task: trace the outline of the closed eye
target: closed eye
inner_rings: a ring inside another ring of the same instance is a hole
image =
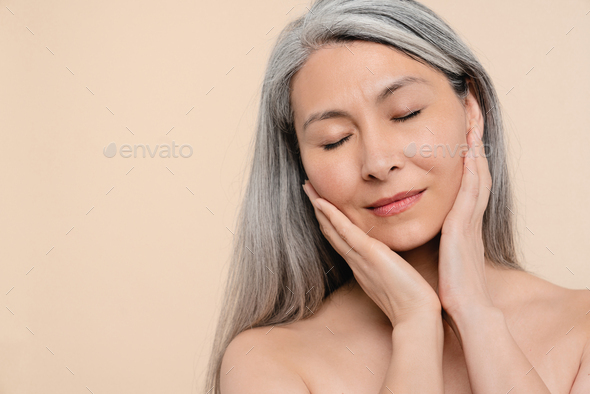
[[[325,150],[330,150],[334,149],[342,144],[346,141],[352,136],[350,135],[346,137],[337,142],[332,144],[324,145],[323,148]]]
[[[331,144],[324,145],[323,148],[326,151],[334,149],[341,145],[348,140],[351,136],[351,135],[348,136],[335,143]],[[397,122],[403,122],[418,115],[421,111],[422,110],[416,110],[418,111],[414,111],[410,114],[404,117],[398,118],[393,118],[391,119]]]
[[[416,116],[417,115],[422,111],[420,110],[418,110],[411,113],[411,114],[404,117],[398,118],[393,118],[391,119],[397,122],[403,122],[411,118]]]

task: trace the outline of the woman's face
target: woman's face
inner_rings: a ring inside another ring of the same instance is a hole
[[[370,42],[356,41],[345,45],[327,46],[315,51],[291,80],[291,101],[302,162],[310,182],[321,197],[327,200],[340,210],[356,225],[396,251],[407,251],[424,244],[437,235],[456,198],[461,182],[467,133],[474,124],[478,130],[483,130],[483,119],[472,93],[463,101],[458,99],[444,75],[387,46]],[[424,189],[419,199],[407,210],[387,216],[379,216],[370,207],[378,200],[409,191],[408,195]],[[412,77],[418,80],[405,83],[396,89],[392,83],[406,77]],[[311,116],[329,111],[329,113],[310,121]],[[408,115],[412,116],[403,122],[394,120]],[[331,149],[325,145],[342,142]]]

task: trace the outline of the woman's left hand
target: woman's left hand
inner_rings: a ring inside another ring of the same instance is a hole
[[[476,308],[494,307],[486,284],[484,250],[482,231],[483,215],[486,209],[492,185],[487,159],[483,154],[483,143],[476,125],[467,135],[467,139],[470,149],[464,158],[464,166],[461,186],[453,206],[443,223],[440,240],[438,273],[439,277],[438,288],[438,294],[443,310],[443,316],[451,326],[460,339],[456,325],[453,319],[458,314],[468,313]]]

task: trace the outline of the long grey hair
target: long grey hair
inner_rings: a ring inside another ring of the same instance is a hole
[[[485,120],[484,145],[493,147],[488,156],[493,188],[483,219],[483,238],[486,257],[495,264],[517,270],[526,271],[518,262],[512,213],[506,208],[513,208],[501,114],[497,94],[490,78],[472,52],[450,27],[429,8],[413,0],[317,0],[307,13],[287,25],[280,34],[269,58],[262,87],[253,159],[235,234],[228,278],[206,378],[206,391],[215,388],[211,393],[219,393],[220,366],[226,348],[233,338],[246,329],[259,326],[287,324],[307,317],[320,306],[324,298],[351,278],[353,273],[346,262],[332,247],[322,234],[310,202],[302,189],[306,176],[300,157],[290,102],[290,80],[312,53],[327,44],[364,40],[390,46],[445,74],[458,97],[463,98],[468,93],[467,77],[474,81],[475,93]]]

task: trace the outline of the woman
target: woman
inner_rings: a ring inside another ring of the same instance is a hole
[[[284,28],[272,53],[263,85],[253,165],[239,220],[233,259],[205,390],[214,393],[491,393],[590,393],[589,291],[565,289],[535,276],[520,266],[514,244],[513,208],[498,99],[490,78],[472,53],[446,23],[425,6],[413,1],[374,0],[370,1],[320,0],[305,15]]]

